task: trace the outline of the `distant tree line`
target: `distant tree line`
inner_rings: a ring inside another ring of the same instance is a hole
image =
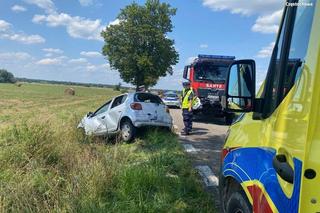
[[[38,79],[20,78],[16,78],[18,81],[30,83],[35,83],[50,84],[67,85],[81,86],[90,87],[95,87],[108,88],[112,88],[115,86],[113,85],[102,84],[92,83],[81,83],[77,82],[63,81],[45,80]]]
[[[0,83],[15,83],[17,81],[13,74],[4,69],[0,69]]]
[[[16,78],[15,77],[16,81],[30,83],[52,84],[63,85],[72,85],[76,86],[93,87],[107,88],[111,88],[114,90],[122,92],[120,93],[125,93],[129,91],[130,90],[134,90],[134,87],[122,86],[121,82],[115,85],[102,84],[88,83],[73,82],[65,81],[44,80],[38,79],[20,78]],[[170,90],[152,89],[151,90],[155,92],[160,92],[165,93],[163,92],[172,91],[179,92],[181,91]]]

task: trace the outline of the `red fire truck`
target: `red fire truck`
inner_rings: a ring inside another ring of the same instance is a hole
[[[225,83],[227,76],[228,68],[231,63],[235,61],[235,56],[205,55],[198,55],[198,57],[194,60],[192,64],[185,67],[183,75],[183,78],[189,80],[194,91],[201,101],[201,106],[193,112],[196,114],[202,113],[207,116],[209,114],[216,117],[225,117],[225,123],[231,123],[233,118],[233,114],[229,114],[222,109],[221,103],[221,99],[224,95],[225,89]]]

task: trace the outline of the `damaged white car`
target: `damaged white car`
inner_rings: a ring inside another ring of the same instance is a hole
[[[119,133],[124,141],[130,141],[134,138],[137,128],[144,126],[158,126],[170,129],[172,128],[172,119],[168,109],[159,97],[149,93],[137,92],[133,93],[123,94],[118,96],[107,102],[95,111],[94,113],[90,112],[82,119],[77,128],[82,128],[86,135],[94,135],[98,136]]]

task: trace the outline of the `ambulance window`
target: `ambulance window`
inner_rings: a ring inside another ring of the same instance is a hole
[[[284,18],[282,26],[281,31],[278,38],[278,42],[275,44],[274,51],[276,51],[273,56],[270,63],[270,69],[267,77],[269,82],[271,85],[270,89],[267,91],[269,96],[269,102],[268,100],[269,106],[268,104],[269,110],[267,111],[272,112],[277,106],[277,97],[279,93],[278,91],[279,87],[279,81],[281,68],[281,64],[280,63],[283,49],[283,45],[285,38],[288,19],[288,9],[286,9],[285,14],[285,18]]]
[[[293,29],[291,42],[290,46],[289,55],[286,67],[286,72],[284,73],[283,98],[284,98],[297,80],[300,76],[302,71],[301,69],[307,53],[308,45],[311,31],[315,5],[317,0],[303,0],[305,6],[301,6],[297,7],[296,15]]]
[[[267,81],[263,95],[265,99],[265,108],[263,117],[269,117],[287,94],[301,74],[301,66],[304,61],[307,52],[311,28],[316,0],[307,0],[298,6],[287,6],[285,10],[285,15],[277,42],[276,42],[270,64],[267,77]],[[298,1],[293,0],[292,2],[298,3]]]

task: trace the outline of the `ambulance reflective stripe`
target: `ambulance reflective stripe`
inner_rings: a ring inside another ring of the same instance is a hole
[[[255,183],[253,180],[252,185],[246,186],[245,186],[250,194],[251,199],[252,201],[251,203],[253,207],[253,211],[255,212],[259,212],[270,213],[276,212],[276,209],[273,205],[272,208],[269,203],[273,204],[272,201],[265,192],[264,187],[258,182]],[[247,183],[243,184],[243,185],[247,185]]]
[[[277,174],[272,165],[272,160],[276,154],[275,150],[270,148],[256,147],[249,148],[238,148],[233,150],[227,154],[224,160],[222,170],[224,177],[232,177],[241,185],[253,207],[254,212],[256,213],[275,212],[294,213],[298,212],[301,181],[302,162],[296,158],[293,159],[294,169],[294,185],[291,197],[287,197],[284,193],[278,181]]]

